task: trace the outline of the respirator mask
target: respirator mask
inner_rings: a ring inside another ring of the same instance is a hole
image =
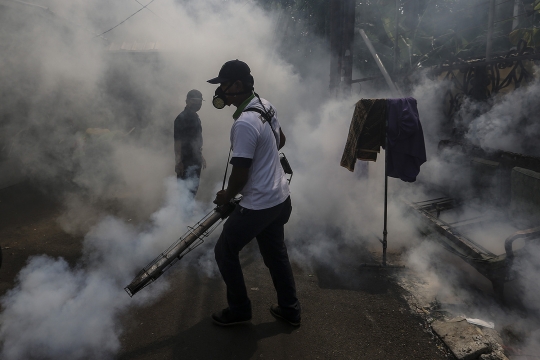
[[[225,107],[226,103],[226,97],[225,90],[223,90],[220,85],[216,90],[213,98],[212,101],[213,106],[217,109],[222,109]],[[231,84],[225,89],[227,90],[233,85]]]
[[[216,88],[215,94],[212,100],[212,102],[213,106],[217,109],[222,109],[225,107],[226,103],[226,96],[245,95],[243,94],[251,93],[252,90],[245,91],[241,92],[231,93],[226,93],[226,91],[236,82],[233,82],[223,90],[220,85],[217,89]]]

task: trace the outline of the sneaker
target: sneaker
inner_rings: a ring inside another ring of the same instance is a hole
[[[212,314],[212,319],[214,323],[220,326],[229,326],[246,323],[251,320],[251,315],[247,316],[248,315],[243,315],[231,312],[229,308],[227,308],[219,312]]]
[[[293,326],[300,326],[301,324],[301,319],[300,315],[299,315],[295,317],[285,316],[283,310],[280,306],[276,305],[272,305],[270,309],[270,312],[275,318],[283,320]]]

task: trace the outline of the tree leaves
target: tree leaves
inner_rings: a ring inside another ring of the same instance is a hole
[[[398,56],[397,63],[403,72],[413,71],[417,66],[429,66],[460,58],[465,59],[473,57],[482,58],[485,54],[487,34],[489,1],[483,0],[399,0],[396,8],[396,1],[380,0],[356,0],[356,28],[365,30],[383,62],[389,66],[394,62],[394,41],[396,26],[399,26]],[[540,46],[540,0],[524,0],[524,12],[520,12],[520,25],[528,28],[510,30],[514,12],[514,0],[502,0],[497,2],[493,46],[493,52],[505,53],[522,38],[527,42],[528,46]],[[308,32],[326,41],[329,34],[330,22],[328,7],[329,0],[256,0],[268,8],[279,9],[285,13],[292,24],[287,26],[289,36],[300,36]],[[368,74],[379,72],[361,38],[356,35],[354,46],[354,66]],[[398,11],[398,24],[396,24],[396,10]]]
[[[518,41],[522,39],[526,41],[528,46],[537,47],[535,46],[540,45],[540,29],[536,28],[527,28],[523,29],[517,29],[511,32],[509,36],[510,41],[513,45],[517,45]],[[538,6],[540,7],[540,3]]]

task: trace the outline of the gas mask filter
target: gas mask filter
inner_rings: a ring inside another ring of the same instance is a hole
[[[215,94],[212,100],[212,102],[213,106],[217,109],[222,109],[225,107],[226,103],[225,91],[223,91],[221,87],[221,86],[216,89]],[[231,85],[229,85],[228,89]]]
[[[225,91],[221,90],[221,86],[216,89],[216,93],[212,99],[212,106],[213,104],[216,109],[223,109],[225,106]]]
[[[233,85],[234,85],[234,82],[233,82],[223,90],[220,85],[217,89],[216,88],[215,94],[212,100],[212,102],[213,106],[217,109],[222,109],[225,107],[226,103],[226,96],[230,96],[243,95],[251,92],[252,90],[245,91],[241,92],[231,93],[226,93],[227,90]]]

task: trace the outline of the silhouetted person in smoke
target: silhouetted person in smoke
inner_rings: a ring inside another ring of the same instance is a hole
[[[206,168],[206,163],[202,153],[203,142],[201,121],[197,113],[201,108],[203,99],[200,91],[196,90],[192,90],[188,92],[186,99],[186,108],[177,117],[174,122],[174,139],[175,161],[175,170],[178,179],[184,180],[189,179],[194,183],[189,189],[194,197],[198,191],[201,169]]]
[[[278,151],[285,143],[285,137],[282,131],[273,106],[266,100],[260,98],[253,90],[254,81],[247,64],[237,59],[224,64],[217,77],[207,82],[220,85],[212,102],[217,109],[233,104],[237,109],[233,116],[235,121],[232,127],[230,136],[232,149],[232,169],[227,188],[217,193],[214,203],[218,205],[226,204],[238,194],[242,194],[242,199],[224,224],[222,233],[215,247],[215,256],[219,269],[227,287],[228,308],[213,314],[212,319],[216,324],[224,326],[237,324],[249,321],[252,316],[251,303],[247,293],[239,258],[239,253],[252,239],[256,237],[265,264],[269,269],[277,293],[278,305],[271,306],[270,311],[272,315],[294,326],[299,326],[301,319],[301,307],[296,295],[295,283],[284,240],[284,225],[288,222],[292,209],[288,182],[280,162]]]

